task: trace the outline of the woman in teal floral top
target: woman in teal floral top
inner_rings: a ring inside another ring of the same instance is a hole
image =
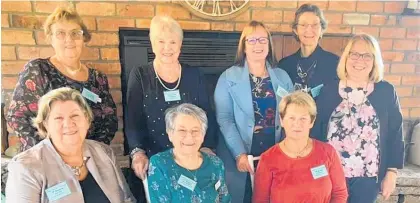
[[[148,184],[150,199],[151,203],[170,202],[212,203],[219,202],[232,202],[225,182],[225,169],[222,161],[216,156],[200,152],[199,150],[203,142],[205,133],[207,129],[207,118],[205,112],[196,105],[185,103],[171,108],[166,111],[165,118],[166,128],[169,139],[173,143],[174,148],[168,150],[157,154],[151,157],[148,173]]]

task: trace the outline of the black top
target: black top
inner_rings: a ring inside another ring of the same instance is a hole
[[[107,203],[111,202],[109,200],[104,193],[91,174],[92,173],[88,173],[87,177],[84,180],[80,181],[79,182],[82,189],[84,200],[85,203],[99,203],[97,202],[103,203]]]
[[[301,51],[300,49],[295,53],[280,60],[277,67],[284,69],[289,75],[295,87],[300,84],[304,87],[306,85],[312,88],[325,83],[332,79],[338,79],[336,71],[339,59],[338,55],[331,53],[324,50],[318,45],[312,54],[306,58],[301,56]],[[298,67],[300,67],[303,72],[300,72],[301,78],[298,74]]]
[[[380,129],[379,135],[380,139],[379,143],[380,153],[379,178],[379,183],[381,182],[385,175],[387,168],[402,168],[404,163],[404,143],[402,133],[402,126],[403,120],[398,97],[394,88],[391,84],[385,81],[382,81],[374,84],[374,89],[372,93],[367,96],[378,117]],[[318,114],[314,126],[311,131],[311,137],[323,141],[327,141],[328,126],[331,114],[342,101],[342,97],[339,94],[339,81],[332,81],[323,87],[320,94],[316,100]]]
[[[216,148],[217,136],[216,137],[217,128],[214,113],[211,109],[204,76],[200,73],[198,68],[190,67],[188,65],[182,64],[181,80],[178,88],[181,97],[181,101],[172,101],[166,102],[164,98],[164,88],[158,80],[153,68],[153,63],[147,65],[134,68],[131,72],[129,76],[127,91],[127,115],[126,120],[125,133],[129,147],[130,152],[136,147],[140,148],[146,151],[149,157],[155,154],[166,150],[173,147],[166,134],[166,130],[164,118],[164,113],[166,109],[174,105],[182,103],[191,103],[196,105],[203,109],[207,114],[208,120],[208,129],[205,136],[203,147]],[[171,89],[175,87],[177,82],[170,84],[164,83],[167,87]]]

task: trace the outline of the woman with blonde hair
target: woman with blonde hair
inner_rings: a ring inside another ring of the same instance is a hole
[[[94,117],[90,107],[79,91],[67,87],[63,87],[51,91],[40,98],[37,116],[33,119],[33,123],[43,140],[30,149],[15,156],[9,164],[9,174],[6,189],[6,202],[15,203],[50,202],[70,203],[79,202],[91,203],[96,202],[127,203],[136,202],[130,191],[119,166],[115,155],[110,147],[102,143],[92,140],[85,140]]]
[[[340,81],[330,83],[323,88],[317,102],[319,115],[312,132],[314,138],[324,141],[328,141],[339,152],[348,186],[350,203],[363,202],[375,202],[380,190],[387,200],[396,187],[397,169],[403,168],[404,156],[404,143],[402,135],[402,115],[398,97],[393,85],[383,80],[383,63],[379,45],[375,38],[366,34],[359,34],[351,38],[342,55],[337,70]]]
[[[129,180],[132,190],[138,188],[142,188],[139,179],[144,179],[147,174],[149,159],[153,155],[171,148],[173,145],[168,138],[165,128],[164,114],[165,110],[175,105],[185,103],[191,103],[200,107],[207,113],[209,129],[207,129],[205,139],[200,150],[204,152],[212,154],[216,146],[216,121],[210,105],[209,95],[207,94],[205,77],[200,72],[198,67],[193,67],[179,62],[183,37],[183,32],[181,26],[175,20],[168,16],[156,16],[151,20],[150,31],[150,39],[155,58],[149,64],[133,68],[129,76],[127,91],[127,107],[125,123],[125,133],[132,162],[131,167],[135,175]],[[134,193],[138,199],[142,198],[141,189],[137,189]]]
[[[73,8],[57,7],[53,13],[49,15],[44,25],[44,31],[55,52],[53,56],[46,58],[40,58],[29,61],[19,75],[19,79],[14,91],[7,116],[8,124],[18,135],[22,144],[19,151],[23,151],[28,149],[38,143],[41,139],[35,127],[31,126],[31,119],[36,117],[38,108],[38,101],[40,97],[52,90],[62,87],[70,87],[79,91],[82,93],[93,112],[94,116],[93,122],[86,138],[109,144],[111,142],[118,128],[118,121],[116,113],[116,107],[109,90],[108,80],[106,75],[93,68],[81,63],[80,59],[87,43],[91,40],[91,36],[81,18]]]
[[[340,160],[334,148],[330,145],[310,138],[310,131],[314,124],[317,113],[316,104],[309,94],[299,91],[288,95],[283,98],[279,105],[281,124],[285,131],[285,139],[262,154],[255,177],[255,181],[253,203],[282,202],[341,203],[346,203],[347,195],[346,184],[343,171]]]
[[[251,202],[252,189],[250,177],[249,173],[254,173],[250,164],[248,164],[248,155],[258,156],[279,141],[281,134],[277,106],[281,98],[275,93],[280,90],[292,91],[293,87],[291,80],[285,71],[275,67],[275,62],[272,39],[270,33],[263,23],[255,21],[251,21],[243,30],[239,42],[235,63],[235,65],[223,72],[220,77],[217,84],[214,95],[216,110],[216,116],[223,138],[219,140],[217,152],[225,164],[226,170],[227,185],[232,196],[232,202]]]

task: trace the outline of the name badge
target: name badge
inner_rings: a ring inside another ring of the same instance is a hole
[[[193,180],[183,175],[182,174],[178,181],[178,184],[192,191],[194,191],[195,187],[197,184],[198,183]]]
[[[82,96],[91,101],[95,103],[99,102],[99,103],[101,102],[101,98],[99,98],[99,96],[93,92],[85,88],[83,88],[82,92]]]
[[[181,96],[180,95],[179,90],[172,90],[170,91],[164,91],[164,96],[165,102],[177,101],[181,100]]]
[[[311,94],[313,97],[314,98],[316,97],[320,94],[322,87],[325,85],[321,84],[315,87],[310,90]]]
[[[328,172],[325,166],[326,165],[322,165],[317,167],[311,168],[311,172],[314,179],[317,179],[323,177],[328,176]]]
[[[279,86],[276,91],[276,95],[278,95],[280,97],[284,97],[288,95],[289,94],[290,94],[287,90]]]
[[[64,181],[49,188],[45,190],[49,201],[55,201],[60,199],[71,194],[71,192],[66,182]]]
[[[215,185],[215,189],[216,191],[220,188],[221,184],[220,180],[218,180],[218,181]]]

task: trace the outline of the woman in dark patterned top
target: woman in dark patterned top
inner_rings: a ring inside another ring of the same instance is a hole
[[[76,12],[69,8],[57,8],[48,18],[45,24],[44,29],[46,35],[55,51],[55,55],[46,59],[36,59],[29,61],[19,75],[19,79],[14,91],[7,116],[8,124],[18,135],[22,144],[20,148],[20,152],[26,150],[38,143],[40,139],[36,129],[31,124],[32,118],[36,117],[39,98],[51,90],[66,86],[78,90],[82,93],[89,104],[94,114],[94,120],[88,134],[87,138],[109,144],[113,138],[118,126],[118,122],[116,114],[116,106],[109,91],[108,81],[106,75],[81,63],[80,60],[84,44],[91,40],[91,36],[82,20]]]

